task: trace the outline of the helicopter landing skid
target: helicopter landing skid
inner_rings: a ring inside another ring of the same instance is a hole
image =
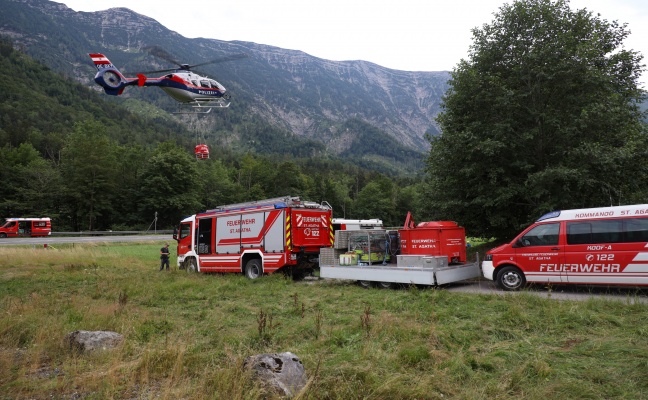
[[[195,101],[191,103],[187,103],[181,106],[181,110],[173,113],[174,114],[206,114],[210,113],[213,108],[228,108],[231,103],[221,99],[211,100],[207,102],[203,101]]]

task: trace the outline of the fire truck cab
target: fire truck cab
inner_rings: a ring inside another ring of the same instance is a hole
[[[277,198],[221,206],[186,218],[182,221],[173,238],[177,241],[178,268],[194,272],[229,272],[242,273],[251,279],[280,270],[290,272],[295,278],[318,266],[320,248],[333,246],[332,209],[326,202],[321,204],[301,200],[297,197],[286,196]]]
[[[51,222],[50,218],[6,218],[6,222],[0,227],[0,238],[24,236],[29,236],[34,237],[51,235]]]

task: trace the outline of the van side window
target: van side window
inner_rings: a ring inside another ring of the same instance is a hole
[[[624,241],[623,234],[623,220],[600,220],[598,221],[576,222],[571,222],[567,223],[567,244],[590,244],[613,243],[619,243]]]
[[[544,224],[536,226],[528,232],[520,239],[521,243],[524,247],[537,246],[541,246],[558,245],[559,241],[559,233],[560,223],[552,223],[550,224]]]
[[[622,220],[608,220],[606,221],[594,221],[592,224],[592,228],[593,240],[597,243],[618,243],[623,241],[623,235]]]
[[[648,242],[648,218],[635,218],[633,219],[629,219],[625,221],[626,242]]]
[[[587,244],[592,243],[591,223],[567,223],[567,244]]]

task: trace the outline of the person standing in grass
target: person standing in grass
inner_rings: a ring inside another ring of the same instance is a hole
[[[161,248],[160,253],[160,261],[161,259],[160,266],[160,271],[162,271],[166,264],[166,268],[167,272],[170,268],[169,257],[169,245],[168,243],[163,247]]]

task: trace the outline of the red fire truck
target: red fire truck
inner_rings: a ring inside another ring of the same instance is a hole
[[[272,273],[280,269],[301,277],[306,271],[317,267],[320,248],[331,247],[333,242],[332,209],[329,204],[303,201],[298,197],[285,196],[276,198],[222,206],[185,218],[174,234],[174,238],[177,242],[178,267],[193,272],[231,272],[242,273],[252,280],[266,273]]]
[[[50,218],[6,218],[6,222],[0,228],[0,238],[23,236],[29,236],[34,237],[51,235],[51,222]]]

